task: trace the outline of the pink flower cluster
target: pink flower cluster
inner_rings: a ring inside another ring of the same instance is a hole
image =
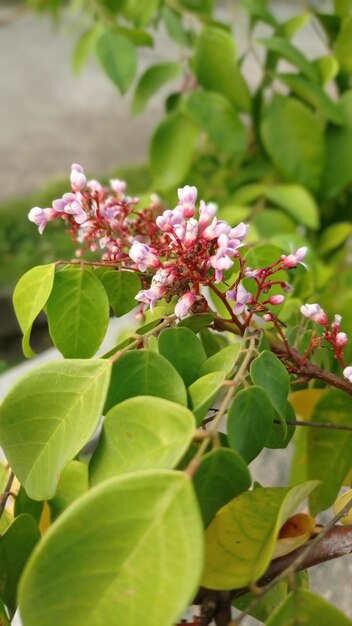
[[[333,348],[336,359],[337,358],[344,368],[343,375],[352,383],[352,366],[344,367],[343,351],[348,342],[348,338],[345,332],[341,331],[340,327],[342,319],[341,315],[336,314],[333,321],[330,326],[328,315],[317,302],[312,304],[305,304],[301,306],[300,310],[303,316],[320,325],[324,326],[324,330],[322,338],[326,340]]]

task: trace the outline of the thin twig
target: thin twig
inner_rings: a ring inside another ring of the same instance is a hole
[[[291,421],[286,421],[287,425],[298,426],[321,429],[337,430],[344,431],[352,431],[352,426],[335,424],[331,423],[309,422],[298,420],[293,420]],[[273,423],[278,424],[283,423],[277,419],[273,419]]]
[[[15,477],[14,473],[11,469],[8,479],[4,492],[1,494],[0,499],[0,520],[2,516],[6,506],[7,500],[10,495],[13,495],[11,489],[12,489],[12,485]]]
[[[165,328],[174,322],[174,315],[166,318],[159,324],[146,333],[140,335],[133,341],[123,348],[116,351],[116,353],[109,357],[110,362],[113,363],[119,359],[123,354],[131,349],[135,348],[137,346],[142,342],[149,337],[157,334],[164,328]]]

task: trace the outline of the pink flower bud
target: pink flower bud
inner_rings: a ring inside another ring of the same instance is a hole
[[[192,306],[195,300],[195,294],[191,291],[189,291],[184,294],[179,300],[175,308],[175,312],[176,316],[180,318],[184,317],[188,314],[189,310]]]
[[[328,323],[328,319],[327,315],[324,311],[319,304],[315,303],[313,304],[306,304],[301,306],[300,309],[301,313],[306,317],[321,325],[325,325]]]
[[[87,183],[87,179],[84,173],[82,166],[74,163],[71,167],[71,172],[70,179],[73,192],[74,191],[82,191],[86,187]]]
[[[110,180],[110,185],[113,190],[117,195],[121,196],[125,196],[127,188],[126,182],[118,179],[114,179]]]
[[[342,347],[346,345],[348,341],[348,340],[347,336],[345,332],[338,332],[335,339],[336,343],[337,346]]]
[[[270,322],[274,319],[271,313],[269,312],[264,314],[262,319],[266,322]]]
[[[35,223],[38,227],[39,233],[42,234],[48,222],[58,217],[57,212],[53,209],[48,208],[46,209],[42,209],[38,207],[33,207],[29,212],[28,217],[29,221]]]
[[[300,264],[302,260],[305,256],[308,250],[309,249],[305,246],[298,249],[293,253],[288,255],[284,255],[281,257],[282,265],[283,268],[288,269],[295,267],[299,262]]]
[[[334,321],[331,326],[332,326],[332,330],[335,332],[338,332],[340,328],[340,325],[342,320],[342,316],[337,314],[334,317]]]
[[[192,218],[187,220],[186,225],[186,230],[185,235],[183,240],[186,247],[190,247],[196,240],[198,236],[198,223],[196,219]]]
[[[102,185],[97,180],[93,179],[87,182],[87,186],[90,192],[93,193],[100,193],[102,190]]]
[[[352,382],[352,366],[347,366],[343,371],[343,375],[351,384]]]
[[[187,186],[178,189],[178,198],[183,210],[184,215],[186,218],[190,218],[194,216],[194,212],[197,195],[197,188],[194,186],[185,185]]]
[[[134,241],[130,250],[129,253],[130,258],[137,264],[140,271],[145,272],[148,267],[160,267],[160,262],[157,256],[155,255],[154,250],[147,245],[138,241]]]
[[[273,295],[268,299],[268,303],[269,303],[273,305],[279,305],[283,303],[285,299],[285,297],[281,294],[275,294],[277,295]]]
[[[199,206],[199,232],[202,233],[206,227],[208,227],[212,222],[215,216],[217,209],[217,205],[214,203],[210,203],[206,204],[202,199]]]

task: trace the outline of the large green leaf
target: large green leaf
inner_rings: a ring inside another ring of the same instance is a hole
[[[111,363],[107,360],[69,360],[49,363],[38,366],[23,376],[14,386],[5,398],[0,408],[0,442],[9,463],[30,497],[37,500],[51,499],[54,495],[59,474],[65,465],[74,457],[93,434],[99,422],[110,378]]]
[[[66,269],[56,274],[53,288],[47,304],[47,313],[50,333],[55,345],[66,358],[88,358],[94,355],[103,341],[109,321],[109,301],[105,290],[98,278],[90,270],[74,269]]]
[[[290,382],[289,375],[286,369],[277,357],[271,351],[265,350],[251,362],[250,373],[253,383],[263,388],[280,417],[285,418],[287,407],[287,399]]]
[[[199,376],[201,377],[211,373],[220,371],[225,372],[227,377],[233,370],[241,347],[241,343],[239,341],[238,343],[232,344],[220,350],[208,358],[202,365],[199,371]]]
[[[106,481],[89,492],[69,508],[48,531],[30,560],[21,581],[19,596],[19,604],[24,626],[76,626],[83,623],[92,626],[135,626],[142,623],[146,626],[169,626],[175,623],[195,594],[202,569],[202,524],[191,483],[183,473],[164,470],[157,470],[131,474]],[[158,602],[154,593],[158,590]]]
[[[137,57],[135,47],[127,37],[117,32],[110,30],[106,30],[99,38],[96,44],[96,54],[103,68],[106,73],[122,94],[126,92],[133,80],[137,69]]]
[[[311,428],[308,434],[307,458],[308,478],[321,479],[321,485],[310,498],[310,507],[313,515],[329,507],[335,500],[345,477],[352,466],[352,437],[350,432],[330,429],[319,429]],[[331,423],[339,425],[351,425],[352,403],[352,397],[343,392],[338,390],[328,390],[316,405],[311,418],[311,422],[326,423]]]
[[[207,90],[220,93],[228,99],[241,111],[249,112],[251,107],[250,96],[247,85],[241,73],[236,61],[236,46],[232,35],[224,30],[216,27],[209,26],[202,29],[197,44],[194,59],[194,70],[199,83]]]
[[[101,281],[105,288],[109,299],[110,304],[116,316],[119,317],[128,312],[135,307],[137,303],[135,297],[141,287],[140,279],[135,272],[123,271],[108,271],[103,274]]]
[[[53,286],[55,270],[55,264],[50,264],[34,267],[22,276],[15,289],[13,296],[13,303],[16,315],[23,334],[22,347],[24,355],[28,358],[34,355],[29,343],[32,326],[34,321],[45,305],[50,295]]]
[[[289,184],[284,185],[277,185],[274,187],[267,187],[265,193],[266,197],[276,204],[281,207],[299,223],[316,230],[319,226],[319,213],[317,205],[313,196],[303,187],[299,185]]]
[[[185,110],[199,127],[206,132],[211,140],[220,150],[228,155],[238,155],[243,156],[247,147],[247,136],[245,128],[236,110],[226,97],[219,93],[206,91],[202,92],[194,92],[189,95],[185,103]]]
[[[240,456],[232,450],[225,448],[211,451],[203,456],[198,469],[194,476],[194,484],[205,526],[208,526],[217,511],[228,502],[250,487],[251,481],[250,475],[246,464]]]
[[[335,43],[335,55],[338,61],[343,72],[347,74],[352,74],[352,16],[350,15],[343,20],[341,29]]]
[[[194,417],[188,409],[173,402],[160,398],[148,396],[139,396],[125,401],[114,407],[107,415],[97,447],[90,462],[90,481],[94,485],[108,478],[128,472],[150,469],[166,469],[175,467],[186,451],[192,440],[195,428],[195,422]]]
[[[290,594],[274,611],[266,622],[266,626],[312,626],[318,624],[321,626],[352,626],[352,620],[334,606],[330,604],[323,598],[307,590],[301,590]]]
[[[167,116],[159,125],[156,129],[151,140],[150,151],[151,168],[156,188],[163,190],[169,189],[178,185],[189,171],[198,134],[198,128],[190,118],[179,110]]]
[[[170,361],[179,373],[187,387],[194,382],[198,375],[199,369],[206,359],[206,354],[199,338],[189,329],[185,327],[178,327],[164,330],[159,337],[158,345],[159,353]]]
[[[276,37],[265,38],[258,41],[268,50],[279,55],[279,57],[287,60],[294,65],[309,79],[314,82],[319,82],[319,75],[317,70],[313,64],[303,55],[301,51],[284,38]]]
[[[150,99],[165,83],[178,77],[179,77],[182,71],[182,65],[178,62],[164,62],[150,67],[143,73],[137,85],[132,104],[132,111],[135,115],[142,112]]]
[[[186,389],[182,379],[176,370],[167,359],[153,351],[142,350],[128,352],[125,354],[113,364],[110,386],[106,402],[105,411],[122,401],[135,396],[145,395],[161,397],[185,406],[187,405],[187,398]]]
[[[247,463],[251,462],[261,451],[264,447],[273,423],[273,410],[272,405],[265,391],[261,387],[253,386],[245,389],[237,393],[232,404],[228,412],[227,425],[227,433],[231,447],[239,453],[244,458]]]
[[[197,424],[200,424],[210,408],[222,388],[225,377],[225,372],[221,371],[217,371],[201,377],[194,382],[188,389],[191,402],[193,408],[192,409],[197,421]]]
[[[297,95],[310,105],[314,107],[317,111],[322,113],[328,120],[338,125],[344,125],[344,117],[337,103],[332,100],[319,85],[302,76],[291,74],[278,74],[278,78],[292,90]]]
[[[39,529],[35,521],[30,515],[22,514],[15,519],[0,538],[0,595],[9,610],[12,617],[15,612],[17,607],[16,601],[17,589],[19,580],[27,560],[40,537]],[[0,618],[0,625],[2,623]]]
[[[206,544],[205,565],[202,581],[203,586],[213,589],[236,589],[247,585],[251,582],[258,580],[265,571],[271,560],[279,530],[287,519],[316,486],[316,481],[310,481],[289,489],[275,487],[269,488],[258,488],[253,491],[243,493],[227,504],[218,512],[206,531],[205,540]]]
[[[78,498],[86,493],[89,487],[88,474],[88,467],[87,463],[76,460],[71,460],[63,470],[59,479],[55,495],[49,502],[50,511],[52,520],[56,519],[68,506]]]
[[[287,181],[297,183],[307,187],[311,191],[316,191],[320,185],[325,159],[325,145],[320,122],[310,109],[295,98],[275,95],[263,116],[261,130],[263,141],[266,149],[280,173]]]

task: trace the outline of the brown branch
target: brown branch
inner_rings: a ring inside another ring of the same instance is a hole
[[[14,495],[11,490],[12,489],[12,485],[15,477],[13,471],[11,470],[4,492],[1,494],[0,499],[0,520],[1,518],[5,508],[8,497]]]
[[[289,421],[289,420],[285,422],[287,425],[298,426],[321,429],[325,429],[345,431],[352,431],[352,426],[329,423],[311,422],[307,421],[295,420]],[[279,420],[274,418],[273,423],[279,424],[283,423]]]

